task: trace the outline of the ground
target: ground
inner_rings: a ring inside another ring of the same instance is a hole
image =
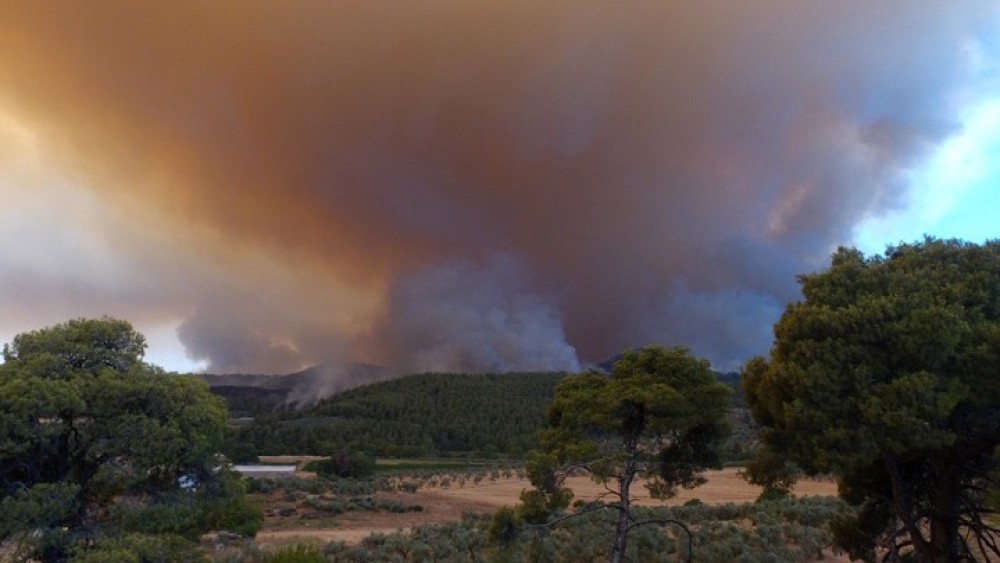
[[[356,542],[375,532],[391,532],[417,525],[458,520],[466,512],[491,513],[501,506],[515,504],[521,491],[531,486],[527,480],[514,477],[483,481],[478,484],[467,482],[462,488],[456,484],[448,488],[421,488],[416,493],[397,492],[372,495],[375,500],[395,500],[407,506],[419,505],[423,511],[396,513],[381,511],[351,512],[330,516],[301,507],[294,501],[285,501],[280,493],[269,496],[264,503],[270,510],[264,528],[257,536],[257,543],[267,549],[289,544],[308,542],[324,543],[335,540]],[[631,489],[638,505],[678,505],[695,498],[709,504],[753,502],[760,493],[760,489],[739,478],[735,467],[707,473],[708,483],[693,490],[682,490],[677,497],[663,501],[651,499],[640,482]],[[802,480],[793,491],[798,496],[830,496],[838,494],[833,481]],[[603,492],[603,487],[584,477],[574,477],[568,483],[576,499],[591,500]],[[282,517],[277,511],[281,508],[296,508],[295,512]]]

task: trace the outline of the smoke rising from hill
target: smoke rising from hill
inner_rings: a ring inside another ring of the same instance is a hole
[[[906,171],[955,128],[984,38],[995,31],[997,10],[982,2],[760,2],[638,2],[625,8],[597,2],[274,3],[200,2],[50,4],[26,2],[6,7],[0,22],[0,112],[16,116],[36,134],[44,163],[66,173],[117,217],[96,225],[74,224],[74,236],[109,250],[114,267],[96,267],[88,277],[62,276],[38,289],[38,268],[12,267],[0,275],[2,287],[35,287],[43,299],[86,294],[97,309],[184,318],[178,334],[192,356],[207,360],[213,372],[287,372],[320,361],[362,361],[404,369],[467,370],[570,369],[649,342],[687,345],[725,370],[768,347],[772,322],[797,291],[794,275],[821,266],[835,245],[848,244],[857,221],[906,202]]]

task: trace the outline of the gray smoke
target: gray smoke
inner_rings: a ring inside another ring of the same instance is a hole
[[[765,349],[780,309],[798,294],[794,275],[821,267],[836,245],[849,244],[857,222],[907,203],[907,173],[957,127],[960,107],[977,97],[979,61],[996,55],[997,9],[989,2],[765,0],[612,4],[599,2],[273,3],[205,3],[182,0],[160,4],[106,1],[95,5],[19,3],[0,17],[0,107],[35,130],[51,166],[68,171],[112,213],[134,219],[104,242],[129,274],[134,310],[152,302],[165,315],[184,315],[180,336],[192,356],[206,360],[214,372],[292,371],[319,362],[363,362],[403,369],[466,370],[574,369],[634,346],[655,342],[687,345],[724,370]],[[16,270],[5,282],[11,287],[38,287],[36,272]],[[50,291],[53,302],[82,288],[69,275]],[[113,302],[119,290],[104,290],[101,301]]]
[[[415,371],[501,372],[522,371],[579,371],[580,367],[576,352],[566,341],[558,311],[542,296],[523,291],[521,275],[514,261],[508,257],[495,257],[482,267],[465,262],[430,267],[399,279],[389,296],[387,317],[376,332],[390,345],[388,349],[400,351],[391,363]]]

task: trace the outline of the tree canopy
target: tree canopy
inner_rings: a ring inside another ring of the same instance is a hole
[[[747,401],[761,426],[768,451],[748,470],[755,481],[781,489],[794,479],[788,460],[809,474],[832,473],[838,476],[842,497],[859,507],[857,518],[837,524],[838,541],[856,557],[870,559],[883,552],[888,559],[909,554],[921,561],[952,561],[966,558],[975,549],[988,559],[1000,557],[995,531],[983,518],[983,492],[995,472],[994,448],[1000,443],[1000,242],[979,245],[928,238],[921,242],[890,247],[883,256],[867,257],[855,249],[838,249],[828,270],[799,277],[805,300],[789,305],[775,328],[775,343],[768,360],[756,358],[745,366],[743,378]]]
[[[536,433],[543,423],[545,410],[563,373],[515,373],[493,374],[427,373],[373,383],[340,392],[305,410],[268,414],[258,413],[253,423],[235,427],[227,454],[250,445],[258,455],[298,453],[329,455],[342,451],[364,451],[382,457],[416,457],[430,455],[469,454],[490,455],[501,452],[515,457],[537,447]]]
[[[695,358],[684,348],[650,347],[628,351],[613,365],[611,377],[594,372],[568,377],[560,383],[546,417],[546,427],[539,435],[544,453],[529,464],[529,476],[535,489],[522,495],[521,516],[529,521],[538,520],[546,510],[564,508],[569,498],[560,481],[566,473],[582,469],[596,481],[606,485],[611,502],[592,506],[617,510],[615,543],[610,560],[620,561],[625,552],[628,533],[639,524],[631,519],[631,487],[638,476],[648,477],[648,489],[655,498],[667,498],[675,495],[679,487],[689,488],[702,484],[704,469],[719,466],[718,447],[728,434],[726,414],[730,406],[730,388],[716,379],[707,361]]]
[[[146,341],[125,321],[106,318],[77,320],[16,336],[4,349],[4,362],[0,367],[0,543],[10,542],[21,558],[57,561],[73,558],[100,560],[102,549],[111,554],[139,546],[147,553],[159,544],[172,553],[194,549],[194,540],[205,530],[224,526],[254,533],[254,513],[244,504],[240,481],[222,467],[218,456],[227,417],[224,405],[200,380],[168,374],[142,361]]]

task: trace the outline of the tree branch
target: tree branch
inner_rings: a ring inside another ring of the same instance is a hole
[[[586,505],[577,511],[540,524],[523,524],[522,527],[530,529],[535,529],[550,528],[556,525],[569,520],[575,518],[594,512],[607,509],[621,511],[622,507],[612,504],[608,504],[600,503],[595,501]]]

